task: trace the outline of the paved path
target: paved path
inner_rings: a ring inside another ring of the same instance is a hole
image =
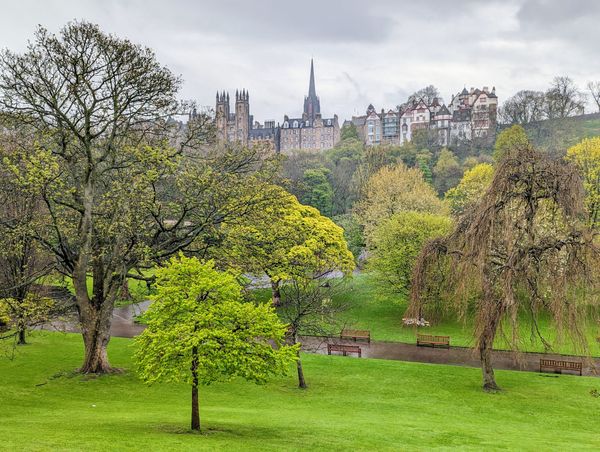
[[[359,345],[361,349],[362,358],[374,358],[440,364],[455,365],[473,367],[480,367],[480,362],[478,356],[472,348],[462,347],[451,347],[447,349],[442,348],[418,347],[414,344],[394,342],[374,341],[370,343],[358,341],[357,342],[332,338],[305,337],[303,347],[308,351],[327,355],[327,343]],[[493,351],[493,357],[494,369],[500,369],[539,372],[539,363],[540,358],[574,361],[583,361],[583,375],[592,376],[600,376],[600,358],[587,359],[580,356],[574,356],[554,354],[532,353],[523,353],[517,354],[507,351]]]
[[[472,348],[462,347],[451,347],[450,349],[423,347],[418,347],[414,344],[396,342],[374,341],[370,343],[360,341],[356,342],[334,338],[312,337],[303,337],[303,349],[308,352],[323,354],[327,354],[327,343],[334,343],[360,345],[363,358],[372,358],[475,367],[480,367],[479,359]],[[516,354],[506,351],[493,351],[494,368],[499,369],[527,371],[538,372],[540,358],[580,361],[584,362],[583,375],[600,376],[600,358],[586,359],[580,356],[573,356],[553,354],[531,353]],[[145,311],[150,302],[145,302],[114,309],[111,329],[112,336],[131,338],[141,333],[145,327],[139,324],[134,323],[134,317]],[[68,322],[61,325],[62,330],[74,332],[79,330],[75,322]]]

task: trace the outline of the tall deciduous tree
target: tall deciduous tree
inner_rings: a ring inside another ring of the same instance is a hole
[[[499,111],[500,121],[505,124],[526,124],[544,119],[545,98],[545,94],[540,91],[522,90],[506,100]]]
[[[248,194],[258,183],[255,169],[263,163],[256,150],[225,151],[217,156],[201,147],[213,137],[212,120],[206,115],[196,115],[184,128],[171,117],[181,109],[175,98],[181,82],[168,69],[160,65],[151,50],[102,32],[96,25],[84,22],[69,23],[57,36],[40,27],[23,55],[4,50],[0,57],[0,108],[36,132],[39,145],[28,171],[30,176],[38,174],[43,184],[42,199],[47,219],[35,232],[36,239],[56,258],[59,270],[72,278],[85,348],[82,372],[101,373],[111,371],[107,354],[114,301],[130,269],[162,260],[185,248],[201,249],[209,244],[217,225],[232,215],[243,215],[260,197],[261,190]],[[40,172],[46,160],[57,169],[52,172]],[[88,292],[87,277],[92,277],[92,287]]]
[[[201,263],[198,259],[180,256],[171,259],[167,266],[157,270],[156,293],[146,315],[147,327],[135,341],[137,349],[135,356],[142,379],[148,383],[160,381],[175,382],[185,382],[191,386],[192,392],[191,429],[200,431],[199,398],[199,386],[236,377],[260,383],[265,382],[270,375],[283,374],[296,357],[298,347],[284,345],[284,335],[286,328],[269,305],[256,305],[242,301],[242,288],[233,275],[216,270],[212,262]]]
[[[449,217],[410,211],[395,214],[390,218],[381,222],[374,231],[371,243],[371,256],[368,262],[369,269],[374,270],[377,280],[386,288],[403,295],[408,294],[413,266],[423,246],[428,240],[445,235],[451,230],[452,221]]]
[[[462,175],[462,170],[457,158],[453,152],[447,148],[443,148],[439,154],[437,162],[433,169],[433,173],[435,177],[434,184],[440,195],[446,193],[448,189],[457,185]]]
[[[568,150],[566,159],[574,163],[579,169],[584,181],[584,187],[586,191],[586,198],[585,202],[589,215],[589,222],[592,227],[600,227],[600,137],[594,137],[582,140],[582,141]]]
[[[355,204],[355,210],[358,220],[364,228],[367,241],[378,224],[387,219],[391,218],[394,214],[405,211],[415,211],[436,214],[444,214],[447,210],[446,206],[437,196],[433,187],[426,182],[420,169],[406,167],[403,163],[399,163],[394,166],[384,167],[370,177],[363,191],[362,198]]]
[[[538,328],[540,313],[549,310],[558,331],[567,331],[581,348],[586,349],[585,325],[590,310],[599,303],[594,290],[598,277],[599,253],[591,230],[586,226],[583,205],[583,188],[576,168],[563,162],[550,159],[528,145],[511,148],[500,162],[490,188],[481,196],[481,200],[462,217],[452,233],[442,238],[429,242],[422,251],[413,272],[409,317],[417,317],[430,307],[436,307],[441,292],[448,291],[450,306],[466,316],[474,312],[476,346],[480,354],[484,390],[498,390],[492,363],[492,351],[497,332],[506,324],[510,329],[510,346],[517,350],[519,345],[520,313],[525,312],[532,323],[532,333],[549,347],[549,343]],[[451,273],[439,272],[440,268],[449,268]]]
[[[592,81],[588,82],[587,87],[599,111],[600,111],[600,81]]]
[[[26,344],[26,330],[47,319],[52,304],[47,300],[31,292],[33,283],[52,269],[53,263],[33,237],[32,231],[43,221],[43,209],[40,197],[45,177],[58,169],[50,164],[49,155],[31,153],[34,144],[26,128],[13,129],[5,122],[0,141],[0,178],[2,182],[0,186],[0,296],[10,316],[18,344]],[[38,168],[39,174],[28,170],[34,166]]]
[[[262,209],[253,211],[241,221],[226,222],[223,227],[224,241],[221,254],[230,264],[241,271],[257,275],[267,275],[271,281],[274,305],[280,305],[280,286],[283,281],[296,277],[311,279],[316,279],[335,270],[347,273],[354,269],[354,259],[347,246],[342,229],[314,208],[300,204],[295,197],[279,187],[272,186],[270,190],[271,204]]]
[[[530,141],[524,128],[519,125],[514,125],[504,130],[497,136],[494,148],[494,154],[493,152],[494,159],[498,162],[503,158],[506,153],[515,148],[524,148],[530,146]]]
[[[545,113],[547,117],[551,119],[556,118],[563,118],[583,113],[585,105],[585,96],[569,76],[558,76],[554,78],[550,87],[545,94]]]

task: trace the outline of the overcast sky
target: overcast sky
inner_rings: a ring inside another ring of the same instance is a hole
[[[300,115],[308,84],[310,57],[315,59],[316,86],[324,116],[338,114],[341,120],[364,112],[370,102],[377,108],[391,108],[405,100],[408,94],[428,84],[438,86],[445,101],[464,87],[496,86],[500,101],[522,89],[544,89],[555,75],[569,75],[583,88],[588,80],[600,80],[600,0],[512,0],[493,1],[383,0],[305,0],[292,2],[268,0],[161,0],[43,0],[2,1],[0,20],[0,45],[21,51],[39,23],[54,32],[71,19],[83,19],[98,23],[103,29],[154,48],[160,61],[185,79],[181,97],[197,99],[200,104],[213,106],[217,90],[247,89],[250,93],[251,111],[257,120],[274,119],[280,122],[284,114]]]

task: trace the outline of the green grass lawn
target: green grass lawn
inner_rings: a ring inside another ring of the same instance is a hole
[[[378,286],[373,277],[368,273],[362,273],[354,276],[340,287],[335,299],[348,305],[349,309],[343,314],[343,320],[350,327],[370,330],[372,339],[375,340],[414,343],[416,335],[415,327],[402,326],[402,318],[407,306],[407,300],[402,296],[395,294],[391,294]],[[473,346],[472,329],[471,325],[455,318],[446,318],[429,327],[419,328],[419,332],[427,334],[450,335],[452,345],[463,346]],[[528,322],[523,322],[521,334],[521,351],[544,351],[543,346],[538,340],[532,342]],[[600,325],[590,321],[588,332],[590,348],[590,353],[595,356],[600,356],[600,345],[595,338],[600,335]],[[549,318],[541,318],[540,329],[547,338],[551,340],[555,338],[556,333]],[[579,354],[572,344],[564,340],[554,351],[567,354],[574,353]],[[496,340],[496,349],[509,349],[506,339],[500,336]],[[262,289],[256,292],[259,300],[269,300],[270,291]]]
[[[262,386],[240,381],[216,384],[201,389],[201,415],[206,434],[200,435],[189,433],[189,388],[183,385],[165,384],[148,387],[138,381],[131,369],[131,340],[114,338],[111,342],[110,355],[113,364],[127,369],[125,374],[88,379],[69,374],[82,360],[82,343],[79,335],[37,332],[30,338],[31,344],[20,348],[14,360],[0,359],[0,449],[48,451],[65,450],[373,450],[483,449],[526,450],[599,450],[600,399],[592,396],[589,391],[600,388],[600,378],[559,376],[507,371],[498,371],[498,382],[506,390],[498,395],[481,392],[479,369],[378,360],[310,355],[303,356],[309,387],[307,391],[296,389],[293,371]]]

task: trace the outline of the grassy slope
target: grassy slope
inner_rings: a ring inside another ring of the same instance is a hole
[[[600,449],[600,399],[590,396],[591,388],[600,388],[600,379],[568,376],[542,376],[538,374],[498,371],[499,382],[507,391],[494,396],[480,391],[480,372],[475,369],[386,361],[310,355],[304,357],[310,390],[296,390],[293,374],[260,386],[238,381],[214,385],[201,389],[201,413],[208,435],[188,434],[189,389],[181,385],[143,386],[132,373],[89,380],[80,377],[52,376],[75,368],[81,359],[81,341],[79,336],[37,332],[31,345],[21,348],[15,360],[0,359],[0,392],[2,396],[0,431],[1,448],[8,450],[190,450],[213,449],[264,450],[383,450],[444,448],[537,450],[542,449]],[[125,339],[113,339],[109,352],[114,365],[130,368],[131,342]]]
[[[402,327],[402,318],[406,308],[406,300],[400,296],[386,293],[378,287],[371,276],[365,272],[353,277],[351,281],[347,283],[335,298],[349,305],[349,310],[344,314],[345,320],[349,326],[370,330],[373,340],[393,341],[415,343],[415,327]],[[468,346],[473,346],[472,331],[470,325],[455,319],[446,319],[436,324],[418,331],[427,334],[449,335],[453,345]],[[527,323],[523,321],[521,349],[525,351],[543,351],[543,346],[539,341],[531,342]],[[591,323],[589,330],[589,340],[591,347],[591,353],[595,356],[600,356],[600,345],[594,338],[600,334],[600,327]],[[543,318],[540,325],[540,329],[546,337],[552,339],[555,333],[549,319]],[[556,351],[562,353],[576,353],[571,344],[565,341],[562,345],[556,346]],[[504,349],[508,348],[506,340],[499,336],[495,348]],[[260,291],[258,298],[262,300],[268,299],[269,291]]]
[[[569,147],[581,141],[583,138],[600,135],[600,113],[587,115],[570,118],[547,120],[525,125],[528,135],[536,147],[543,149],[554,155],[564,155]]]

